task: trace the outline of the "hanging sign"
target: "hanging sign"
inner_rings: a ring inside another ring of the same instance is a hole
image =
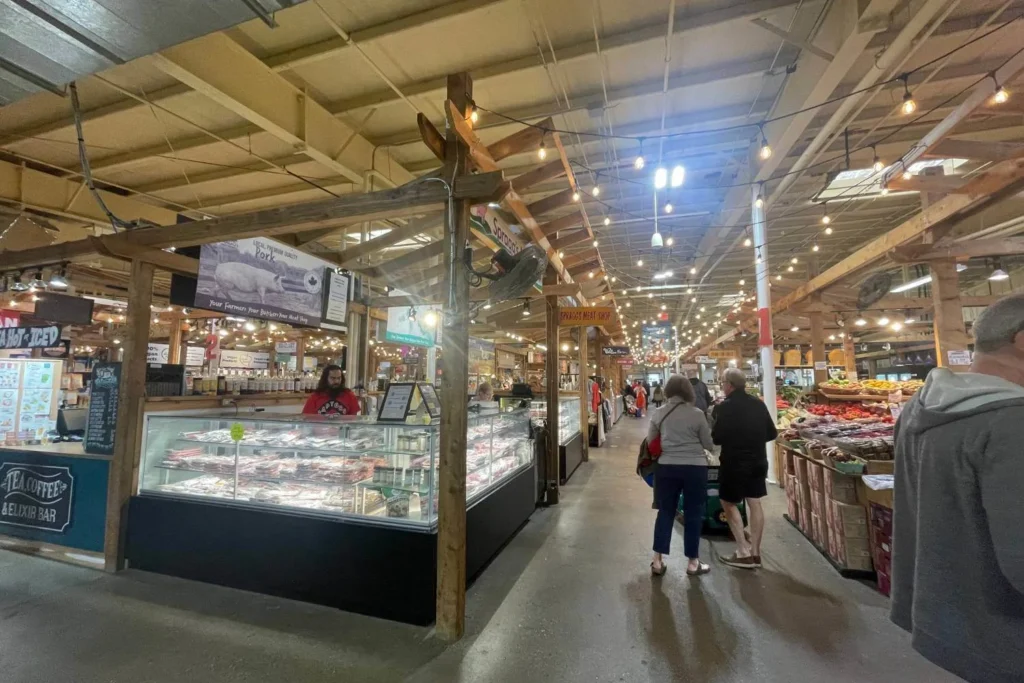
[[[559,308],[559,325],[571,327],[574,326],[597,326],[608,325],[613,321],[614,309],[610,307],[577,307],[571,308],[568,307],[564,308]]]
[[[411,307],[407,306],[391,307],[387,308],[387,326],[384,340],[405,344],[427,347],[433,347],[438,342],[441,324],[441,307],[436,305],[419,305]],[[392,290],[391,296],[397,296],[405,294],[397,290]]]
[[[347,273],[338,273],[334,268],[326,268],[326,286],[324,290],[323,309],[321,327],[342,331],[347,331],[347,314],[348,304],[351,297],[351,275]]]
[[[297,354],[298,342],[296,341],[287,341],[285,342],[276,342],[275,347],[275,351],[280,354]]]
[[[61,326],[52,325],[43,327],[6,327],[0,328],[0,349],[47,348],[56,346],[61,336]]]
[[[502,217],[495,211],[486,206],[477,206],[472,209],[470,217],[471,227],[483,233],[495,241],[510,254],[515,255],[522,249],[522,242],[513,232]]]
[[[681,371],[696,371],[700,369],[697,363],[684,363],[679,366]]]
[[[705,363],[705,364],[713,362],[713,359],[709,356],[704,355],[702,356],[696,356],[695,361],[698,363]]]
[[[708,351],[708,355],[711,359],[728,360],[736,358],[737,354],[734,350],[722,349],[714,349]]]
[[[121,363],[99,363],[94,366],[91,375],[90,400],[88,411],[88,417],[84,447],[85,452],[90,454],[113,455],[114,440],[119,397],[119,388],[121,373]]]
[[[263,238],[250,238],[236,241],[201,245],[195,300],[196,307],[245,317],[278,321],[307,326],[320,325],[323,302],[323,282],[328,262],[274,240]]]
[[[71,511],[74,488],[74,479],[68,467],[44,466],[6,462],[0,465],[0,523],[63,533],[71,521]]]
[[[602,349],[602,353],[606,356],[629,356],[631,352],[629,346],[604,346]]]
[[[951,350],[947,352],[947,356],[950,366],[969,366],[972,362],[971,352],[968,350]]]
[[[388,385],[384,399],[380,404],[377,420],[381,422],[404,422],[409,411],[416,386],[415,383],[392,383]]]

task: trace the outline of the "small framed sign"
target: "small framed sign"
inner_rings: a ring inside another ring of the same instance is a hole
[[[389,384],[377,415],[377,420],[381,422],[404,422],[409,412],[416,386],[412,381],[403,383],[393,383]]]
[[[433,385],[425,382],[420,382],[418,385],[419,391],[428,412],[432,419],[439,419],[441,415],[441,405]]]

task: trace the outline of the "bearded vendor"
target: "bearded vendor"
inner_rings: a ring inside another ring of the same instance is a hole
[[[344,386],[344,377],[342,368],[337,365],[328,365],[324,369],[316,389],[307,400],[302,410],[302,414],[335,415],[358,415],[360,411],[359,402],[354,392]]]

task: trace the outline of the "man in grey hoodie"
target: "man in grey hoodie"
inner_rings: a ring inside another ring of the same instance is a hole
[[[907,403],[895,428],[895,473],[891,619],[912,634],[913,647],[931,661],[966,680],[979,683],[1024,682],[1024,513],[1024,294],[1003,298],[984,311],[974,324],[975,357],[969,373],[954,373],[942,367],[931,372],[923,389]]]

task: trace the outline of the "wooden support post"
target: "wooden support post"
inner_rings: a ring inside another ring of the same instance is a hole
[[[581,423],[583,462],[589,461],[589,421],[590,393],[588,389],[588,378],[590,373],[587,332],[589,328],[583,327],[579,328],[579,368],[578,387],[581,400],[580,419]]]
[[[545,299],[546,305],[546,326],[545,385],[548,433],[546,451],[547,456],[544,469],[546,485],[544,502],[549,505],[559,504],[560,465],[559,450],[559,348],[559,310],[558,297],[548,295]],[[549,284],[545,277],[545,285]]]
[[[301,337],[296,340],[296,372],[301,373],[303,372],[305,349],[305,344],[306,342],[305,337]],[[349,362],[350,363],[354,362],[350,357]],[[349,348],[351,352],[351,346]]]
[[[450,294],[444,308],[445,320],[442,330],[442,345],[445,351],[440,397],[444,400],[440,427],[437,562],[436,628],[440,638],[450,642],[461,639],[465,628],[466,561],[466,470],[468,386],[469,282],[461,258],[469,239],[470,201],[451,200],[452,224],[445,225],[445,240],[449,247],[445,252],[446,280]],[[472,98],[472,81],[467,72],[448,76],[447,99],[453,103],[457,116],[469,117]],[[457,171],[467,167],[469,151],[456,132],[450,120],[446,138],[444,178],[452,177]]]
[[[109,471],[104,548],[106,572],[123,570],[127,521],[127,506],[133,491],[135,466],[138,453],[137,436],[139,432],[138,421],[141,403],[144,399],[154,270],[153,264],[133,259],[131,266],[131,285],[128,295],[124,340],[122,345],[123,355],[114,440],[114,449]]]
[[[950,362],[950,352],[967,352],[969,340],[964,323],[959,288],[959,279],[955,261],[951,260],[930,261],[932,276],[931,290],[934,303],[933,321],[937,366],[946,367],[955,372],[966,372],[970,369],[970,364],[955,364]]]
[[[169,343],[168,364],[181,364],[182,338],[182,320],[176,316],[171,318],[169,336]]]
[[[828,380],[827,355],[825,351],[823,321],[823,315],[821,311],[821,293],[812,294],[811,300],[814,305],[809,313],[810,323],[812,364],[814,383],[818,385]],[[817,276],[819,272],[818,257],[814,255],[809,258],[808,267],[808,275],[809,279]]]
[[[845,333],[843,339],[844,360],[846,372],[846,379],[853,381],[857,379],[856,351],[852,332],[853,328],[853,318],[847,318],[844,325]]]

